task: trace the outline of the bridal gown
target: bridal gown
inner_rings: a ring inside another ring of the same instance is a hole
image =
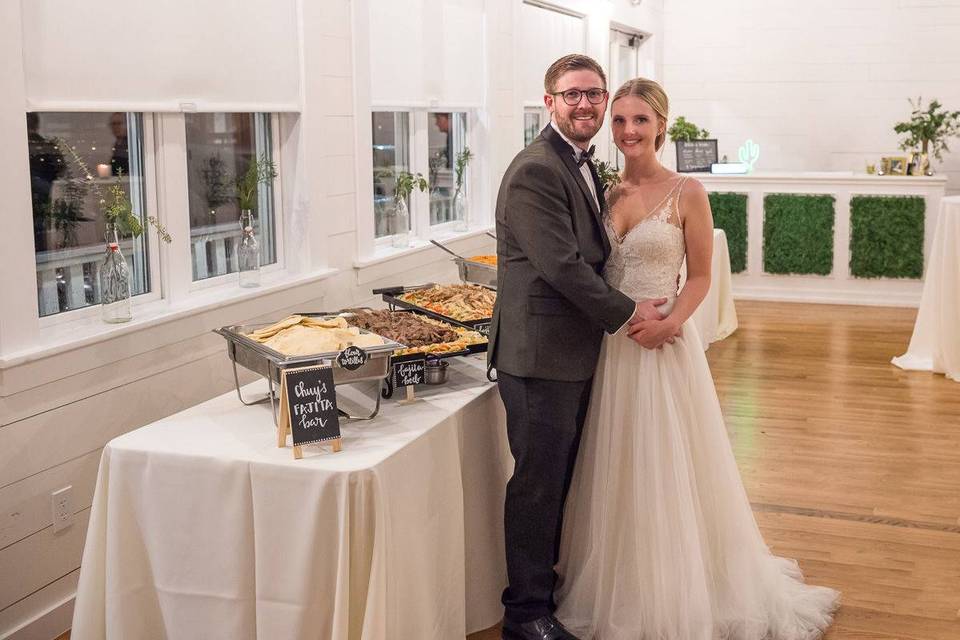
[[[757,527],[736,465],[706,358],[692,321],[686,321],[676,342],[657,350],[643,349],[622,332],[605,337],[593,387],[591,403],[565,512],[557,587],[558,618],[584,640],[805,640],[818,638],[829,624],[840,594],[830,588],[806,585],[796,561],[771,555]],[[675,302],[677,277],[686,252],[677,203],[686,177],[681,177],[657,210],[619,238],[608,220],[607,225],[613,250],[606,267],[605,280],[634,299],[669,298],[662,311],[669,312]]]

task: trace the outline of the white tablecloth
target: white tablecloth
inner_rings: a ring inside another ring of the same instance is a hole
[[[304,447],[304,459],[294,461],[291,448],[278,449],[269,405],[243,406],[232,392],[112,440],[104,449],[82,563],[72,631],[72,640],[152,638],[196,639],[454,639],[498,623],[503,611],[498,598],[505,583],[502,523],[504,485],[513,466],[506,443],[502,405],[494,385],[485,383],[481,358],[454,363],[446,386],[425,389],[424,401],[405,406],[386,400],[376,421],[345,423],[342,453],[314,445]],[[245,396],[266,390],[263,382],[245,387]]]
[[[711,343],[725,338],[733,333],[739,326],[732,293],[732,279],[728,246],[725,234],[722,229],[715,229],[711,275],[711,286],[705,298],[692,317],[694,323],[700,335],[704,350],[708,349]]]
[[[942,198],[929,261],[927,265],[920,307],[907,353],[892,359],[893,364],[903,369],[932,371],[944,374],[953,380],[960,381],[960,195]]]

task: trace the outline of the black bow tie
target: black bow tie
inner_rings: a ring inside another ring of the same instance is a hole
[[[594,153],[595,149],[595,145],[591,145],[587,151],[581,151],[578,159],[576,160],[578,168],[582,166],[586,162],[592,160]]]

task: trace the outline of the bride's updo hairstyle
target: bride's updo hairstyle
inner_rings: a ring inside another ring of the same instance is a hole
[[[669,106],[668,97],[660,84],[655,81],[643,78],[636,78],[628,81],[618,88],[610,102],[612,111],[612,106],[618,99],[629,96],[640,98],[650,105],[662,122],[663,130],[655,139],[655,150],[659,151],[665,142],[666,134],[666,125],[668,120]]]

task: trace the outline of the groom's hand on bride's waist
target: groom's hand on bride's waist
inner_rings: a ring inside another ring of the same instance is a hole
[[[645,320],[662,320],[664,316],[657,307],[667,303],[667,298],[658,298],[656,299],[649,299],[640,301],[636,303],[635,311],[628,324],[632,327]]]
[[[651,319],[632,324],[628,330],[628,336],[641,346],[648,349],[661,348],[666,343],[674,344],[676,338],[682,336],[682,330],[669,316],[662,319]]]

